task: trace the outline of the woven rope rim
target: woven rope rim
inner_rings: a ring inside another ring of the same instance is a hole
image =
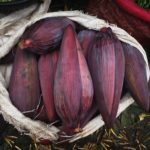
[[[147,57],[145,52],[141,45],[132,37],[125,31],[123,29],[119,28],[115,25],[111,24],[109,24],[103,20],[97,18],[93,16],[90,16],[86,14],[84,14],[80,11],[59,11],[61,12],[46,13],[48,14],[41,15],[35,18],[35,17],[27,23],[19,30],[17,31],[15,35],[11,36],[7,43],[0,47],[0,58],[1,58],[7,54],[10,50],[18,41],[25,29],[32,24],[39,20],[43,18],[49,17],[53,17],[64,16],[82,25],[87,28],[97,30],[104,27],[110,27],[112,30],[120,40],[129,44],[137,48],[142,54],[144,58],[146,63],[147,79],[148,80],[150,76],[150,70],[149,70]],[[19,131],[29,135],[30,136],[37,141],[41,139],[48,139],[51,141],[57,141],[58,137],[58,133],[59,129],[53,125],[49,125],[44,123],[40,121],[34,121],[29,118],[25,116],[13,106],[10,100],[8,91],[6,89],[5,80],[2,74],[1,69],[0,71],[0,112],[4,117],[5,120],[11,124],[13,124],[15,128]],[[91,134],[97,130],[104,125],[104,123],[100,115],[99,115],[93,119],[84,127],[82,132],[74,135],[68,139],[70,141],[68,142],[73,142],[77,140],[87,136]],[[134,101],[131,96],[127,93],[121,100],[119,107],[117,116],[119,116],[121,112],[123,112],[127,107],[131,105]]]

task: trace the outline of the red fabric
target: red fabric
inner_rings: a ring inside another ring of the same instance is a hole
[[[142,44],[145,46],[150,46],[150,24],[141,20],[140,19],[129,14],[120,8],[114,1],[115,0],[89,0],[89,2],[86,8],[86,10],[89,14],[98,16],[98,17],[107,21],[110,23],[111,23],[115,24],[121,28],[125,29],[126,31],[134,37]]]

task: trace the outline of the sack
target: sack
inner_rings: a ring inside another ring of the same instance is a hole
[[[78,11],[60,11],[62,12],[58,12],[46,13],[42,15],[38,12],[34,13],[37,15],[31,16],[29,20],[26,18],[21,22],[19,21],[12,25],[10,32],[14,34],[10,34],[9,38],[5,35],[6,34],[2,35],[2,41],[3,41],[0,45],[0,58],[1,58],[7,54],[15,44],[16,44],[26,28],[37,21],[43,18],[50,17],[64,16],[78,23],[87,28],[97,30],[104,27],[110,27],[112,30],[121,41],[128,43],[133,46],[137,48],[142,54],[144,57],[146,64],[147,75],[147,79],[149,79],[150,74],[147,57],[145,52],[141,45],[132,37],[126,32],[123,30],[114,25],[111,25],[106,22],[95,17],[84,14],[82,12]],[[0,112],[3,116],[5,120],[11,124],[19,131],[32,137],[35,141],[39,142],[41,140],[46,139],[52,141],[57,141],[59,137],[58,136],[59,129],[53,124],[46,124],[40,121],[35,121],[25,116],[11,103],[7,89],[7,88],[9,81],[11,72],[10,65],[6,65],[4,66],[0,66]],[[100,115],[98,115],[98,116],[91,120],[88,124],[83,127],[83,131],[79,133],[74,135],[68,139],[70,141],[68,142],[73,142],[77,140],[87,136],[91,134],[97,130],[104,125],[104,123]],[[128,94],[121,99],[119,106],[118,112],[118,116],[129,106],[134,102],[133,98]],[[5,24],[3,31],[8,29],[8,26]],[[46,5],[46,0],[45,2],[43,5]],[[8,21],[9,26],[10,28],[11,26]]]

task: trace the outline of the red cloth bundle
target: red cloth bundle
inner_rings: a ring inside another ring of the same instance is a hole
[[[121,8],[119,4],[116,0],[116,2],[113,0],[98,0],[92,1],[94,0],[89,0],[89,2],[86,8],[86,11],[90,14],[95,15],[102,19],[106,20],[110,23],[116,24],[118,26],[124,29],[130,34],[134,37],[142,44],[147,47],[150,46],[150,22],[143,21],[140,16],[138,17],[131,14],[133,14],[131,11],[133,10],[128,11],[124,9],[123,8],[123,4]],[[134,7],[137,7],[136,4]],[[139,9],[141,9],[140,6]],[[148,11],[147,11],[148,13],[150,12]],[[135,8],[137,9],[139,8]]]

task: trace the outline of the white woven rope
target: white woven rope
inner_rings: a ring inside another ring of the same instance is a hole
[[[0,59],[7,54],[15,44],[16,44],[26,28],[38,20],[43,18],[50,17],[64,16],[90,29],[98,30],[104,27],[110,27],[120,40],[129,44],[137,48],[142,54],[145,60],[146,64],[147,75],[147,79],[149,79],[150,73],[148,65],[148,62],[145,51],[139,43],[125,31],[112,24],[109,24],[103,20],[97,18],[86,14],[84,14],[80,11],[67,11],[48,13],[44,14],[48,9],[49,3],[50,5],[51,0],[46,0],[40,7],[36,6],[32,6],[28,8],[30,10],[29,14],[25,13],[25,14],[20,13],[23,17],[17,15],[15,19],[15,13],[10,15],[14,16],[9,23],[8,17],[3,18],[5,23],[0,24],[0,37],[2,37],[0,41]],[[12,65],[7,65],[3,66],[0,66],[0,111],[3,115],[5,120],[14,125],[15,128],[21,132],[25,132],[37,141],[40,139],[48,139],[52,141],[56,141],[58,139],[58,135],[59,129],[53,125],[48,125],[39,121],[34,121],[30,119],[25,116],[18,110],[11,103],[7,89],[9,82],[11,72],[12,68]],[[87,136],[91,134],[104,125],[104,124],[100,115],[93,119],[84,127],[82,132],[77,134],[70,138],[70,142],[73,142],[77,140]],[[128,94],[123,97],[119,105],[118,116],[129,106],[135,101]],[[11,25],[15,28],[8,29]],[[3,35],[1,29],[7,29],[7,31],[3,30]],[[14,21],[17,22],[14,26]],[[30,12],[33,15],[31,17]],[[20,22],[20,18],[22,18],[21,20]]]

